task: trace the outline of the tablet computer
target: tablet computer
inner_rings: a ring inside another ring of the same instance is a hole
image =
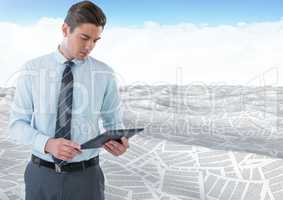
[[[121,138],[123,137],[130,138],[136,134],[144,130],[144,128],[137,128],[133,129],[123,129],[111,130],[107,131],[100,135],[82,144],[81,145],[81,149],[85,149],[98,148],[102,147],[103,145],[104,144],[110,140],[114,140],[121,143]]]

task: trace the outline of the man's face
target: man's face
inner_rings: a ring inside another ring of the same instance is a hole
[[[83,59],[89,55],[92,50],[95,46],[96,42],[100,39],[100,36],[103,30],[102,26],[97,26],[93,24],[88,23],[84,23],[74,29],[73,32],[70,32],[70,27],[66,24],[63,25],[63,31],[65,39],[65,50],[70,58],[74,58],[82,60]]]

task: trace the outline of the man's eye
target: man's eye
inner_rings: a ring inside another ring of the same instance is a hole
[[[89,38],[84,38],[82,37],[83,40],[87,41],[88,39]]]

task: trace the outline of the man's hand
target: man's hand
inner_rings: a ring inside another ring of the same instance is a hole
[[[73,159],[75,156],[81,153],[80,146],[80,145],[74,142],[63,138],[59,138],[55,139],[56,138],[52,138],[48,140],[45,146],[45,152],[50,153],[57,158],[65,161]]]
[[[112,140],[111,140],[103,145],[103,148],[113,155],[116,156],[122,155],[122,154],[126,152],[126,151],[129,147],[128,140],[126,137],[122,137],[121,142],[122,140],[122,144],[116,141]]]

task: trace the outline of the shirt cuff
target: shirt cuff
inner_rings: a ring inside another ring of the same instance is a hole
[[[49,139],[51,138],[39,132],[36,136],[33,144],[34,149],[39,152],[43,154],[48,154],[44,151],[45,147],[46,144],[48,140]]]

